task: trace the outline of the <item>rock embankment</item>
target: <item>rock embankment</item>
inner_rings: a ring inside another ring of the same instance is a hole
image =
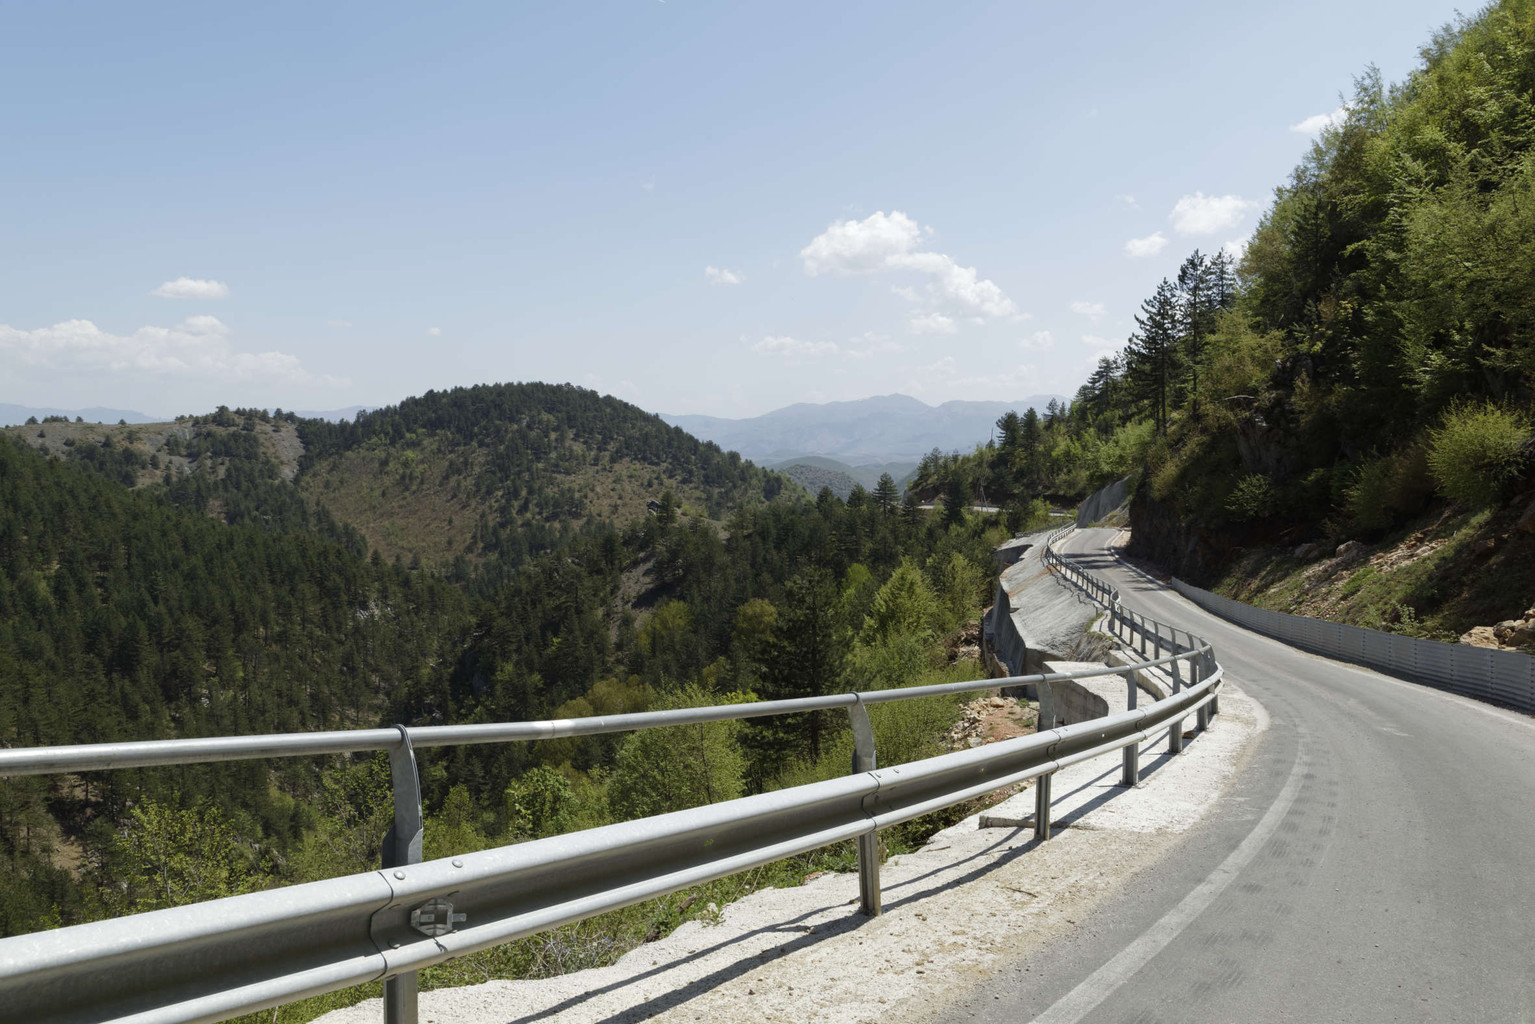
[[[1535,651],[1535,606],[1525,611],[1520,618],[1505,620],[1491,626],[1474,627],[1459,638],[1461,644],[1486,648],[1527,651]]]

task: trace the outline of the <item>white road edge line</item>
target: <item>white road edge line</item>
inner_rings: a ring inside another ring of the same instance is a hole
[[[1284,788],[1259,823],[1228,857],[1202,882],[1150,928],[1050,1007],[1033,1019],[1033,1024],[1076,1024],[1143,967],[1213,903],[1263,847],[1289,811],[1298,793],[1309,759],[1304,750],[1306,739],[1301,736],[1302,745]]]

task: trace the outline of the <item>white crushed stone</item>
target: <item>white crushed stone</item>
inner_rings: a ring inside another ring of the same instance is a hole
[[[1119,752],[1061,770],[1053,781],[1055,837],[1037,845],[1030,830],[978,827],[978,814],[934,836],[921,851],[889,859],[881,870],[885,914],[873,920],[858,915],[856,874],[823,875],[798,888],[761,890],[723,909],[719,924],[686,923],[666,938],[638,947],[611,966],[538,981],[499,981],[420,994],[420,1019],[431,1024],[563,1024],[602,1021],[804,1022],[892,1022],[929,1017],[997,969],[1049,943],[1138,872],[1154,866],[1217,801],[1269,720],[1261,706],[1228,681],[1212,728],[1171,757],[1164,728],[1142,746],[1140,788],[1119,788]],[[383,1012],[377,999],[322,1016],[323,1024],[376,1024]],[[989,816],[1032,817],[1032,787],[985,812]]]

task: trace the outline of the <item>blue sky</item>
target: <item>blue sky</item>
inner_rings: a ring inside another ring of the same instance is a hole
[[[311,409],[387,403],[432,388],[506,380],[576,381],[660,412],[747,416],[785,405],[903,391],[930,402],[1075,391],[1098,355],[1122,343],[1142,298],[1191,251],[1241,242],[1311,142],[1301,123],[1334,110],[1368,63],[1400,81],[1434,28],[1455,15],[1451,3],[1093,4],[780,3],[739,5],[639,1],[577,4],[0,5],[0,400],[38,406],[106,405],[168,415],[226,404]]]

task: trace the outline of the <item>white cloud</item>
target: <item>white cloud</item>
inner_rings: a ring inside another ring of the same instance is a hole
[[[744,282],[745,276],[731,270],[710,265],[706,267],[704,272],[706,277],[712,284],[721,285],[738,285]]]
[[[1087,317],[1095,323],[1107,314],[1104,304],[1081,301],[1073,301],[1070,306],[1072,312]]]
[[[953,318],[937,313],[931,313],[912,318],[908,323],[910,330],[917,334],[941,334],[948,335],[957,333],[958,328]]]
[[[430,337],[439,337],[443,334],[441,328],[433,326],[428,328],[426,333]]]
[[[1119,351],[1123,346],[1123,342],[1085,333],[1081,338],[1082,344],[1094,352],[1094,360],[1099,355],[1104,355]]]
[[[788,336],[766,336],[752,346],[757,353],[782,355],[794,359],[817,357],[838,352],[839,348],[834,342],[808,342]]]
[[[881,210],[862,221],[836,221],[800,251],[806,273],[812,276],[830,272],[849,274],[869,272],[886,268],[892,258],[911,252],[920,240],[921,230],[918,224],[901,211],[894,211],[888,216]]]
[[[1168,240],[1160,232],[1156,232],[1151,235],[1143,238],[1133,238],[1125,243],[1124,250],[1127,255],[1133,258],[1144,258],[1156,255],[1166,246]]]
[[[151,293],[156,296],[167,298],[209,300],[227,298],[229,291],[227,284],[214,280],[203,280],[180,277],[176,280],[164,282]]]
[[[1027,338],[1021,338],[1017,343],[1019,347],[1025,350],[1045,351],[1054,347],[1055,340],[1051,331],[1047,330],[1042,330],[1035,332]]]
[[[13,359],[23,366],[67,372],[136,373],[233,382],[260,380],[300,384],[345,385],[345,380],[308,373],[295,356],[276,351],[256,353],[234,351],[228,339],[230,329],[214,316],[193,316],[174,327],[145,326],[126,336],[108,334],[90,320],[76,319],[33,330],[22,330],[0,323],[0,364]]]
[[[867,332],[860,337],[849,339],[849,347],[843,348],[843,354],[847,359],[862,360],[872,358],[876,356],[894,354],[905,351],[905,347],[885,336],[872,332]]]
[[[331,327],[341,329],[349,329],[353,327],[354,323],[348,320],[342,319],[327,319],[326,324]]]
[[[1231,228],[1244,219],[1249,211],[1261,205],[1255,201],[1246,200],[1237,195],[1205,196],[1201,191],[1191,195],[1186,195],[1179,199],[1168,217],[1177,233],[1186,235],[1211,234]]]
[[[1139,206],[1134,196],[1127,194],[1116,194],[1115,199],[1129,207],[1138,209]]]
[[[1244,255],[1253,235],[1249,234],[1241,238],[1229,241],[1222,246],[1222,251],[1235,261],[1240,261]]]
[[[937,299],[959,306],[961,312],[989,316],[1008,316],[1017,312],[1015,305],[992,280],[979,278],[975,268],[961,266],[947,254],[916,249],[925,231],[901,210],[887,215],[881,210],[860,221],[836,221],[799,252],[806,272],[810,277],[826,273],[851,274],[907,270],[931,276],[930,289]]]
[[[1290,126],[1291,132],[1309,135],[1319,135],[1326,129],[1340,126],[1347,118],[1349,111],[1348,105],[1343,105],[1328,113],[1316,114]]]

